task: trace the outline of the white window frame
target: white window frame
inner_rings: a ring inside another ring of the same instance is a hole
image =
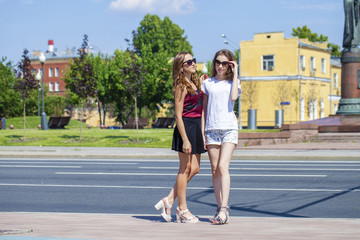
[[[313,120],[314,118],[314,104],[312,99],[310,98],[309,97],[308,106],[308,116],[309,120]]]
[[[322,58],[321,61],[322,73],[326,73],[326,59],[324,58]]]
[[[300,121],[304,121],[305,119],[305,102],[304,98],[301,98],[300,101]]]
[[[273,55],[263,55],[262,58],[262,71],[273,71],[275,66],[275,56]],[[264,59],[264,57],[272,57],[272,59]],[[270,63],[273,63],[271,64],[270,65],[269,67],[269,62]]]
[[[318,106],[317,99],[314,99],[313,103],[313,107],[314,113],[313,112],[314,119],[318,119]]]
[[[59,77],[59,68],[56,67],[55,70],[55,77]]]
[[[334,76],[334,88],[338,88],[338,73],[334,73],[333,78]]]
[[[300,67],[301,71],[304,71],[306,66],[305,56],[304,55],[300,55]]]
[[[49,77],[53,77],[53,68],[49,68]]]
[[[60,91],[59,88],[59,82],[55,82],[55,90],[56,92]]]
[[[49,91],[52,92],[53,92],[53,82],[49,82]]]
[[[314,57],[310,57],[310,69],[314,71],[316,71],[316,58]]]
[[[324,118],[325,116],[325,103],[323,98],[321,98],[320,101],[320,118]]]

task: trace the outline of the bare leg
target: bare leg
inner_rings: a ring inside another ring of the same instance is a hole
[[[191,163],[191,167],[187,180],[188,183],[192,178],[194,176],[199,172],[200,168],[200,154],[196,154],[194,155],[190,155],[192,156]],[[177,184],[176,181],[173,187],[167,197],[170,205],[173,205],[174,202],[177,197],[177,188],[176,186]],[[167,209],[167,214],[171,214],[171,209]],[[180,156],[179,157],[180,159]]]
[[[208,152],[210,160],[212,172],[212,178],[214,191],[217,204],[218,207],[221,207],[221,178],[220,173],[218,169],[218,166],[220,154],[220,146],[218,145],[208,145]]]
[[[230,192],[230,180],[229,167],[235,146],[235,144],[231,143],[222,143],[220,153],[217,170],[219,171],[221,186],[221,202],[220,207],[227,207],[228,205],[229,196]],[[220,211],[219,216],[220,218],[224,219],[226,218],[225,213],[225,211]]]
[[[191,174],[191,170],[192,162],[198,162],[199,164],[200,159],[200,155],[198,154],[189,154],[181,153],[179,152],[180,165],[176,183],[176,189],[178,201],[178,206],[180,210],[184,210],[187,209],[186,195],[187,185],[188,181],[192,178]],[[191,217],[193,215],[189,212],[188,212],[183,216],[187,217]],[[194,163],[196,167],[196,165],[198,164]],[[196,171],[193,172],[198,172],[198,170]]]

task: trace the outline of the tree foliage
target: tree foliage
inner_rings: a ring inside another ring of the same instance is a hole
[[[22,56],[23,58],[18,64],[17,70],[15,70],[16,78],[17,76],[18,80],[15,84],[14,87],[21,95],[23,99],[23,103],[24,123],[24,140],[26,140],[25,125],[26,127],[26,101],[28,97],[31,93],[32,92],[39,87],[39,83],[35,78],[32,72],[31,61],[27,54],[28,54],[28,50],[26,49],[25,48]]]
[[[6,58],[2,58],[0,62],[0,90],[1,88],[0,95],[0,118],[4,117],[9,118],[19,116],[22,112],[21,100],[21,96],[19,92],[15,90],[15,85],[17,81],[10,61],[6,61]]]
[[[317,33],[313,33],[305,24],[302,28],[299,27],[295,28],[297,29],[293,28],[292,36],[296,36],[300,38],[303,38],[307,39],[312,42],[324,42],[328,41],[328,36],[324,36],[323,34],[320,34],[320,37]]]
[[[114,94],[113,90],[114,86],[118,80],[118,72],[111,57],[107,56],[104,57],[99,54],[95,56],[91,54],[89,57],[89,60],[93,67],[94,75],[96,82],[96,87],[97,91],[96,96],[96,100],[98,104],[98,109],[100,121],[100,125],[106,125],[105,118],[108,109],[111,105],[117,98]]]
[[[97,93],[96,85],[97,85],[92,63],[89,61],[87,51],[88,45],[88,36],[84,34],[83,42],[81,46],[78,50],[80,58],[75,58],[73,64],[72,62],[64,80],[66,83],[66,88],[70,89],[71,92],[76,95],[79,99],[81,108],[80,109],[80,121],[82,121],[83,113],[83,107],[86,102],[90,103],[91,98],[95,97]],[[80,123],[80,142],[82,138],[82,129]]]
[[[172,91],[171,68],[171,59],[179,52],[186,51],[192,53],[192,47],[184,35],[184,31],[178,25],[174,23],[167,17],[162,20],[156,15],[147,14],[140,23],[140,26],[133,33],[133,37],[132,42],[135,52],[141,57],[145,72],[144,79],[142,86],[142,93],[144,93],[139,100],[139,108],[146,106],[153,111],[164,102],[173,100]]]
[[[298,27],[295,29],[294,27],[292,30],[292,36],[298,36],[296,37],[307,39],[312,42],[327,42],[328,40],[328,36],[324,36],[323,34],[318,35],[317,33],[313,33],[305,24],[303,27]],[[331,50],[331,55],[334,56],[340,57],[341,55],[340,46],[337,45],[332,43],[328,43],[327,47],[330,52]]]
[[[94,75],[93,66],[88,60],[87,56],[88,36],[84,35],[83,43],[82,44],[78,51],[80,57],[74,59],[74,63],[70,64],[70,68],[69,75],[64,79],[66,83],[66,87],[73,93],[77,95],[81,100],[85,100],[96,95],[97,92],[96,87],[96,79]]]

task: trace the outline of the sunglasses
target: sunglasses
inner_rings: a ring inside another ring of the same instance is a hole
[[[229,63],[228,61],[224,61],[222,62],[218,60],[215,60],[215,64],[217,65],[221,65],[220,64],[224,67],[226,67],[230,64]]]
[[[196,58],[191,59],[193,60],[188,60],[182,63],[184,64],[185,62],[188,66],[192,66],[193,63],[196,64]]]

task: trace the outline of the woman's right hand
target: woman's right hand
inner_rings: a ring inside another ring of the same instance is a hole
[[[200,78],[200,83],[204,83],[202,82],[208,78],[208,75],[207,74],[203,74]]]
[[[192,150],[192,148],[189,140],[187,140],[183,142],[183,152],[189,154],[191,154]]]

